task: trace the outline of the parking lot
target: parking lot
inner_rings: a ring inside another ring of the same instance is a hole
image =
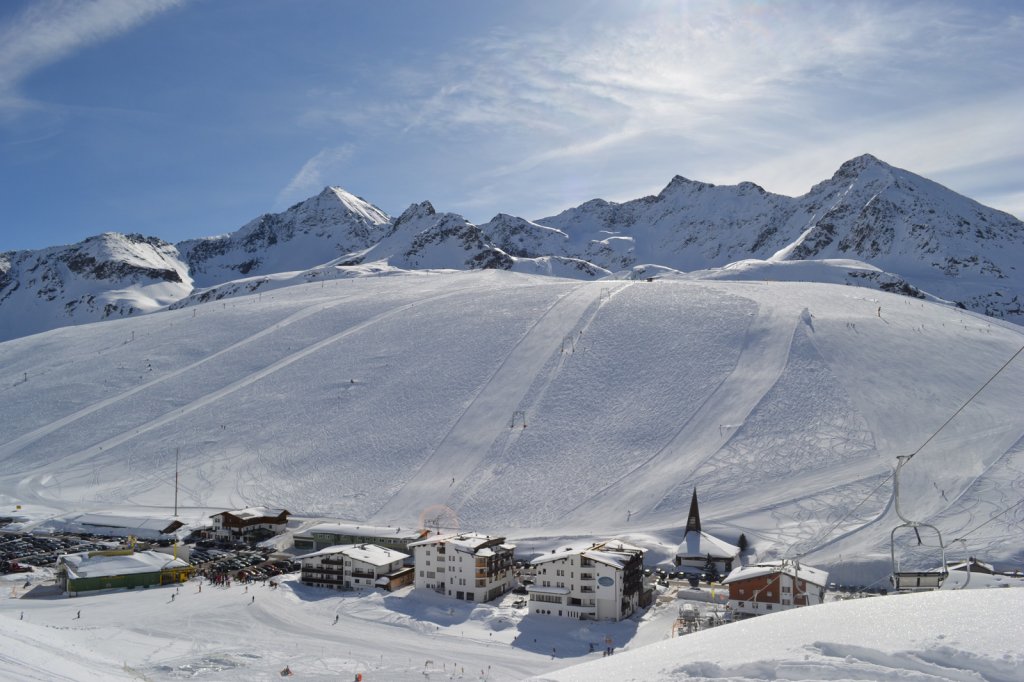
[[[0,532],[0,574],[32,571],[33,568],[54,567],[61,555],[66,554],[128,547],[128,538],[96,537],[72,534],[36,535],[17,532]],[[281,574],[299,570],[298,565],[288,560],[270,559],[271,550],[261,548],[249,548],[185,545],[188,551],[181,554],[201,574],[209,577],[220,576],[227,579],[256,581],[267,580]],[[148,549],[151,545],[146,542],[138,542],[134,547],[139,550]],[[162,541],[161,545],[167,546],[168,542]]]
[[[0,533],[0,573],[24,572],[34,567],[51,567],[55,565],[59,556],[63,554],[109,548],[111,543],[99,544],[98,539],[71,535],[56,535],[38,536],[20,533]]]

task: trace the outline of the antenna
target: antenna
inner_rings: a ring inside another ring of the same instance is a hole
[[[174,516],[178,517],[178,495],[179,473],[179,448],[176,448],[175,457],[175,483],[174,506]]]

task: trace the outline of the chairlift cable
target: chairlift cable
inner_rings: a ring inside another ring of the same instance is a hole
[[[1019,355],[1024,351],[1024,346],[1022,346],[969,398],[913,453],[907,457],[907,462],[917,454],[933,439],[962,411]]]
[[[932,440],[961,412],[1003,371],[1024,351],[1024,346],[1020,347],[1008,360],[937,429],[920,447],[907,457],[906,461],[910,461],[918,453]],[[895,470],[884,479],[853,508],[822,535],[823,540],[828,537],[851,515],[868,500],[884,485],[895,476]],[[796,556],[801,557],[808,553],[804,553]],[[1018,504],[1024,503],[1024,498]]]
[[[1014,509],[1024,503],[1024,498],[1023,498],[1015,504],[992,517],[978,526],[957,538],[952,541],[954,542],[964,540],[967,536],[983,527],[994,520]]]

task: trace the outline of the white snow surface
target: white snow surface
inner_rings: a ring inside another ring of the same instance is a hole
[[[1024,589],[926,593],[836,602],[774,614],[700,632],[542,675],[538,679],[562,682],[704,680],[959,680],[1018,681],[1024,664],[1024,648],[1019,644],[1024,628],[1015,612],[1024,607]]]
[[[511,605],[512,598],[480,606],[406,588],[390,594],[376,590],[342,593],[304,586],[288,575],[276,589],[260,583],[220,587],[193,581],[180,586],[101,593],[72,599],[24,597],[21,574],[0,583],[0,678],[11,680],[216,680],[225,682],[278,679],[286,665],[297,679],[351,680],[360,672],[365,682],[428,680],[684,680],[965,680],[1016,681],[1024,658],[1019,615],[1024,604],[1024,588],[955,591],[850,600],[779,613],[671,639],[673,620],[684,602],[668,595],[643,615],[616,624],[529,617]],[[613,657],[601,656],[607,639],[616,647]]]
[[[646,549],[648,565],[668,564],[682,538],[692,490],[698,488],[703,528],[729,542],[746,533],[755,560],[800,556],[838,582],[882,585],[888,572],[895,456],[916,453],[901,475],[903,512],[940,527],[946,538],[965,537],[953,559],[975,556],[1001,570],[1020,567],[1024,465],[1021,355],[990,380],[1024,344],[1022,328],[930,302],[836,284],[676,279],[580,282],[499,271],[393,273],[386,276],[322,279],[128,319],[70,327],[0,343],[0,505],[24,529],[45,529],[52,518],[97,511],[128,516],[167,515],[173,501],[175,449],[181,460],[179,519],[198,526],[219,510],[265,506],[355,523],[410,528],[441,518],[445,528],[505,536],[522,559],[612,536]],[[0,676],[16,679],[110,679],[140,674],[150,678],[270,679],[285,665],[300,665],[308,678],[336,679],[376,670],[377,679],[422,679],[426,659],[439,679],[457,662],[468,679],[491,666],[490,680],[547,675],[589,654],[587,644],[609,635],[630,649],[665,638],[674,605],[656,607],[642,620],[611,624],[524,621],[510,604],[471,605],[413,592],[344,594],[287,583],[280,588],[187,590],[171,607],[167,590],[137,590],[75,599],[0,599]],[[795,662],[793,675],[837,677],[841,660],[866,680],[902,665],[952,679],[1006,679],[1020,659],[1019,638],[1003,612],[1020,613],[1020,590],[998,590],[999,599],[968,605],[959,594],[867,600],[850,608],[879,609],[906,632],[882,643],[870,612],[856,632],[857,614],[804,630],[747,622],[700,635],[727,638],[736,658],[702,645],[703,656],[675,656],[653,673],[757,680],[776,660]],[[936,551],[908,539],[900,554],[907,568],[934,568]],[[922,602],[947,639],[926,640],[915,624],[925,617]],[[819,617],[817,607],[770,617],[772,624]],[[779,647],[735,646],[749,636],[785,640]],[[14,576],[3,596],[21,597],[21,576]],[[805,655],[823,667],[801,668]],[[706,659],[707,668],[679,668]],[[71,621],[80,603],[84,622]]]
[[[561,544],[544,538],[643,537],[652,563],[669,559],[679,543],[692,489],[699,491],[705,530],[730,543],[744,532],[763,560],[797,553],[835,574],[840,562],[854,572],[886,558],[893,520],[891,476],[896,456],[919,452],[903,471],[904,510],[956,538],[1017,502],[1021,485],[1024,365],[1020,355],[933,439],[933,435],[1024,343],[1021,328],[948,307],[864,289],[829,284],[673,280],[579,282],[496,271],[400,274],[306,283],[136,318],[55,330],[1,344],[0,503],[20,503],[33,519],[77,513],[172,506],[175,450],[179,450],[181,520],[195,524],[217,510],[263,506],[381,526],[415,527],[441,515],[448,527],[506,536],[534,555]],[[970,536],[970,553],[999,567],[1021,561],[1021,548],[1010,539],[1024,514],[1018,506]],[[869,583],[885,572],[871,567]]]

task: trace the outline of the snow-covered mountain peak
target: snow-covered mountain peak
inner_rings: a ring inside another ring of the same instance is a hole
[[[689,179],[677,174],[670,181],[663,190],[659,193],[658,198],[664,198],[680,191],[699,191],[705,188],[715,187],[713,184]]]
[[[263,215],[230,234],[181,242],[178,247],[200,286],[210,286],[246,276],[303,270],[348,254],[364,250],[382,238],[391,224],[391,218],[377,207],[340,188],[328,186],[317,195],[296,204],[281,213]]]
[[[390,222],[390,217],[377,207],[363,199],[337,186],[326,186],[317,198],[325,201],[336,200],[344,210],[361,217],[369,223],[381,225]]]
[[[397,229],[399,225],[406,224],[436,215],[436,211],[433,206],[429,201],[421,201],[423,202],[411,204],[394,222],[391,231],[393,232]]]
[[[17,251],[4,254],[0,261],[0,302],[6,318],[0,328],[0,341],[57,327],[153,311],[187,295],[192,290],[192,280],[175,247],[157,238],[134,234],[106,232],[73,245],[53,247],[36,251]]]

